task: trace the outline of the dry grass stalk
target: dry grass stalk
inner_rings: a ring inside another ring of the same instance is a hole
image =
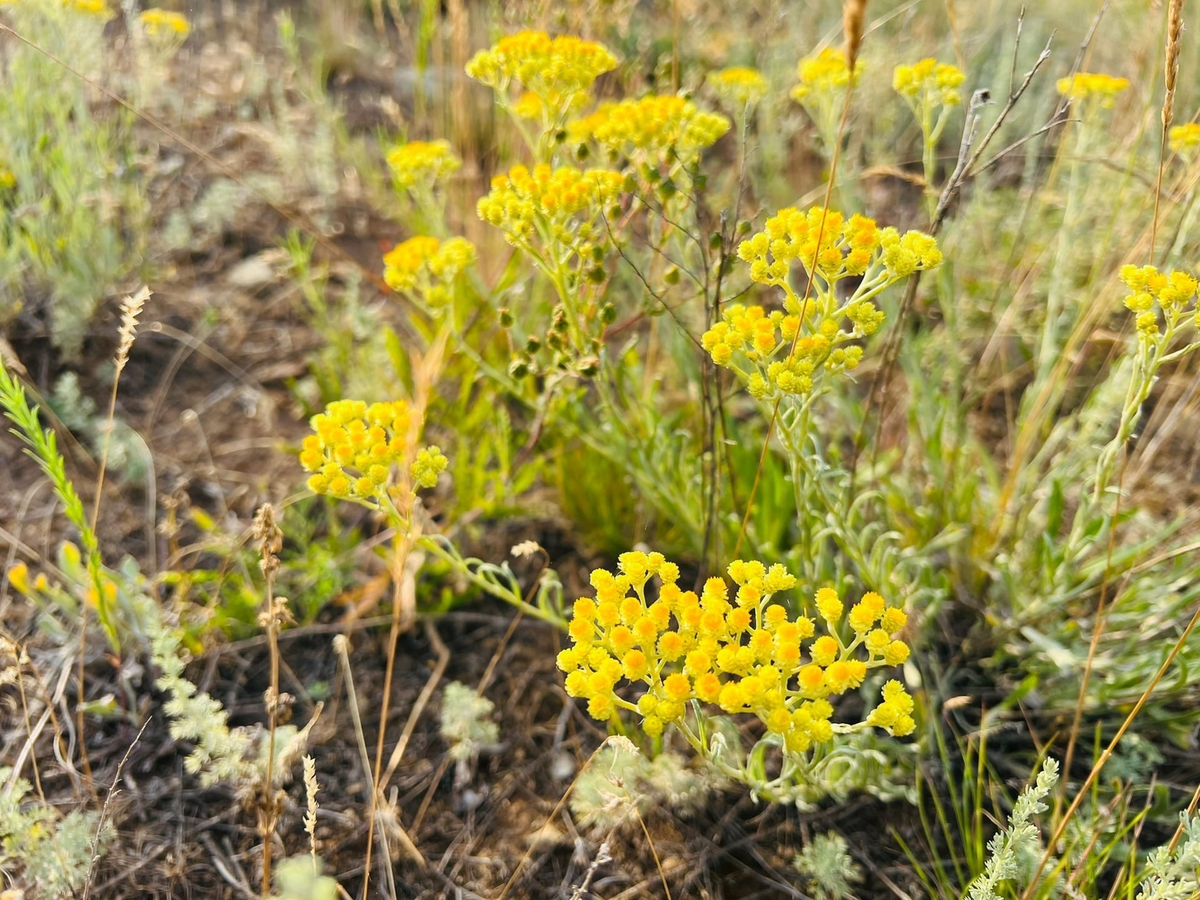
[[[253,535],[259,545],[261,570],[266,582],[266,602],[264,611],[259,615],[259,624],[266,631],[270,657],[270,685],[263,696],[268,718],[269,736],[265,775],[262,787],[263,795],[259,810],[259,833],[263,840],[262,897],[270,895],[272,846],[279,808],[274,789],[274,770],[277,726],[288,697],[279,693],[279,670],[278,634],[281,623],[289,616],[286,598],[276,598],[273,592],[275,579],[280,566],[278,554],[282,546],[283,533],[276,524],[272,505],[266,504],[258,510],[254,520]]]
[[[845,0],[843,7],[843,27],[845,38],[845,52],[849,69],[853,71],[865,32],[866,9],[868,4],[868,0]]]

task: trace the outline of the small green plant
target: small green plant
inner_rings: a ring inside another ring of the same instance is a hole
[[[490,718],[494,710],[494,703],[458,681],[449,683],[444,689],[440,717],[440,732],[442,737],[450,746],[450,756],[458,762],[474,759],[482,748],[495,744],[498,739],[499,731],[497,724]]]
[[[677,815],[688,816],[700,809],[711,794],[722,786],[723,778],[712,770],[698,770],[689,766],[686,759],[674,752],[663,752],[649,760],[630,741],[611,737],[591,760],[576,782],[570,797],[570,809],[583,826],[605,835],[620,828],[637,828],[636,824],[657,809],[667,808]]]
[[[47,900],[61,900],[78,897],[83,889],[94,858],[102,856],[112,836],[108,828],[97,834],[100,814],[88,811],[72,811],[63,815],[42,800],[29,800],[33,787],[26,779],[17,777],[10,767],[0,767],[0,865],[15,878],[15,887],[26,889]]]
[[[792,860],[793,867],[806,878],[808,891],[815,900],[842,900],[851,895],[854,884],[863,881],[862,868],[849,856],[847,840],[839,834],[831,832],[816,835]]]

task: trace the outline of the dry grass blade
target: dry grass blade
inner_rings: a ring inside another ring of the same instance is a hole
[[[845,40],[845,50],[848,68],[853,72],[865,32],[865,23],[868,0],[844,0],[843,7],[843,28]]]

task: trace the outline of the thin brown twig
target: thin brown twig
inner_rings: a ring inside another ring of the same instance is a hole
[[[82,894],[82,900],[88,900],[90,894],[96,863],[101,859],[100,840],[111,803],[117,792],[117,785],[126,764],[134,748],[138,743],[153,718],[152,716],[146,719],[120,761],[116,770],[106,798],[101,810],[89,848],[91,854]]]

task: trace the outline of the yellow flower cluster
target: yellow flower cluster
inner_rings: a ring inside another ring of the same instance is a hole
[[[1120,271],[1121,280],[1134,292],[1125,298],[1124,303],[1127,308],[1136,314],[1136,326],[1141,335],[1158,337],[1160,329],[1159,317],[1155,311],[1156,302],[1166,316],[1176,319],[1196,295],[1198,287],[1197,278],[1185,272],[1175,271],[1168,274],[1161,273],[1152,265],[1141,266],[1125,265]]]
[[[836,93],[844,90],[848,84],[856,83],[862,72],[861,61],[856,63],[852,74],[844,52],[831,48],[826,48],[815,56],[801,61],[798,65],[797,72],[800,83],[790,92],[793,99],[802,102],[815,95]]]
[[[730,123],[724,116],[699,110],[692,102],[676,95],[662,95],[602,104],[594,113],[568,126],[569,139],[579,143],[592,139],[601,145],[628,158],[633,158],[640,151],[651,154],[661,161],[669,151],[686,162],[694,161],[702,150],[716,142],[730,128]]]
[[[958,89],[965,80],[965,74],[954,65],[941,63],[932,58],[926,58],[912,65],[900,65],[895,68],[893,78],[893,88],[912,102],[925,98],[943,105],[954,105],[962,102]]]
[[[110,17],[112,13],[103,0],[63,0],[64,5],[76,11],[88,14],[102,17],[106,19]]]
[[[1114,105],[1116,95],[1128,88],[1130,83],[1126,78],[1094,73],[1077,73],[1072,76],[1060,79],[1056,85],[1059,93],[1071,99],[1080,101],[1096,98],[1102,108],[1110,108]]]
[[[702,345],[717,365],[734,369],[734,353],[739,352],[754,365],[755,372],[745,373],[748,391],[759,400],[770,396],[773,386],[788,394],[805,394],[812,391],[814,374],[822,370],[832,373],[856,369],[861,361],[863,350],[858,345],[839,346],[845,342],[875,333],[885,316],[869,301],[859,301],[848,306],[844,314],[854,323],[849,331],[841,329],[834,318],[823,318],[814,333],[795,339],[801,321],[798,315],[774,311],[768,314],[761,306],[730,305],[723,313],[723,319],[702,335]]]
[[[729,67],[709,74],[707,80],[710,87],[720,100],[728,106],[739,110],[756,104],[766,96],[769,86],[764,76],[757,69],[746,67]]]
[[[16,186],[16,177],[9,169],[0,163],[0,189],[10,189]]]
[[[448,142],[443,139],[429,142],[413,141],[393,148],[387,155],[387,162],[392,171],[396,186],[402,190],[409,190],[420,185],[428,186],[456,172],[461,166],[461,161],[453,152]]]
[[[551,37],[544,32],[528,30],[501,38],[492,48],[478,53],[467,63],[466,72],[469,76],[500,91],[507,90],[514,80],[538,97],[545,110],[555,117],[581,105],[597,77],[617,67],[617,60],[603,45],[570,36]]]
[[[181,14],[156,8],[143,11],[138,18],[147,34],[152,36],[167,35],[186,36],[191,30],[189,20]]]
[[[509,243],[527,247],[535,235],[551,239],[582,253],[595,235],[593,223],[603,210],[617,200],[626,184],[622,173],[602,169],[581,170],[570,167],[553,168],[542,164],[530,169],[523,165],[514,166],[508,174],[493,178],[491,191],[477,203],[477,211],[481,219],[503,230]]]
[[[834,726],[829,698],[861,686],[869,669],[903,664],[910,649],[894,636],[906,625],[906,614],[888,606],[878,594],[867,593],[845,618],[853,637],[848,643],[839,635],[844,609],[835,590],[819,590],[815,600],[826,633],[816,638],[817,622],[806,616],[790,617],[785,606],[770,602],[774,595],[794,588],[796,581],[783,566],[736,560],[726,570],[737,588],[732,595],[725,578],[709,578],[700,596],[678,587],[679,569],[658,553],[622,553],[617,573],[597,569],[590,578],[597,597],[577,600],[568,629],[573,645],[559,654],[558,665],[566,674],[566,692],[587,700],[589,714],[604,721],[619,708],[638,712],[645,733],[654,737],[683,717],[688,700],[717,705],[725,714],[755,714],[792,752],[801,753],[832,740],[835,732],[877,725],[900,737],[914,731],[912,699],[895,680],[884,688],[884,701],[867,721],[854,726]],[[636,704],[618,696],[616,689],[623,681],[647,685]],[[649,601],[647,586],[656,575],[660,582],[656,601]]]
[[[1183,155],[1190,154],[1200,146],[1200,123],[1193,122],[1170,127],[1168,135],[1169,146],[1173,153]]]
[[[310,423],[314,433],[305,438],[299,459],[305,470],[313,473],[306,483],[313,492],[343,499],[378,501],[386,497],[393,464],[403,459],[407,449],[411,417],[407,404],[402,401],[367,404],[363,401],[339,400],[328,405],[325,412],[314,416]],[[432,487],[447,461],[436,448],[428,448],[419,454],[410,471],[415,483],[423,487]]]
[[[431,446],[420,450],[410,468],[410,474],[415,485],[421,488],[430,489],[434,488],[441,473],[445,471],[448,465],[448,459],[437,446]]]
[[[475,246],[462,237],[451,238],[443,242],[434,237],[416,236],[397,245],[383,257],[385,282],[394,290],[414,295],[430,306],[436,308],[445,307],[452,298],[451,287],[456,277],[475,261]]]
[[[861,275],[880,260],[891,277],[902,278],[920,269],[933,269],[942,263],[942,256],[935,239],[920,232],[910,231],[902,235],[893,228],[879,229],[873,219],[856,214],[846,218],[839,212],[814,206],[806,214],[794,208],[784,208],[765,222],[764,230],[739,244],[738,257],[750,264],[750,278],[761,283],[781,286],[786,283],[791,262],[798,260],[810,274],[814,268],[829,282],[848,275]],[[818,260],[818,235],[821,239]]]

